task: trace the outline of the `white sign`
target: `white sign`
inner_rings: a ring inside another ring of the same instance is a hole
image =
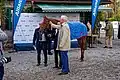
[[[39,27],[39,23],[42,21],[43,17],[43,16],[47,16],[51,18],[54,18],[59,19],[61,15],[67,15],[70,21],[79,21],[79,13],[21,13],[21,15],[17,25],[16,29],[14,33],[14,44],[21,43],[32,43],[33,42],[33,38],[34,32],[37,27]]]

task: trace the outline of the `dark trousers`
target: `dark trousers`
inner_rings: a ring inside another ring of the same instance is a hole
[[[68,58],[68,54],[67,56],[68,51],[60,51],[61,58],[62,64],[62,72],[69,72],[69,67]]]
[[[0,80],[3,80],[4,72],[4,66],[2,64],[0,67]]]
[[[48,50],[48,54],[51,54],[51,40],[48,40],[47,42]]]
[[[92,43],[92,37],[91,36],[87,36],[87,40],[88,46],[89,48],[93,46],[91,45]]]
[[[55,52],[54,55],[55,63],[55,67],[62,67],[61,56],[59,51],[55,49],[54,52]]]
[[[61,67],[62,65],[60,52],[59,50],[56,50],[57,46],[57,35],[54,39],[54,55],[55,63],[55,67]]]
[[[37,63],[40,64],[41,62],[41,50],[43,50],[44,58],[44,63],[47,64],[47,42],[46,41],[42,41],[38,43],[37,46]]]
[[[119,24],[118,31],[118,39],[120,39],[120,26]]]

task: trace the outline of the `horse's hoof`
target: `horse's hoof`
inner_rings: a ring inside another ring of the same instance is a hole
[[[85,61],[83,60],[85,59],[81,59],[81,62]]]

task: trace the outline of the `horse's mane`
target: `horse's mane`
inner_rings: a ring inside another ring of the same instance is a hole
[[[57,23],[61,21],[56,19],[45,17],[47,16],[44,16],[43,21],[41,24],[41,28],[46,29],[50,29],[51,27],[51,25],[49,23],[50,21],[55,24],[59,24]]]
[[[60,20],[51,18],[49,18],[45,16],[44,19],[45,20],[46,19],[50,21],[55,24],[58,24],[56,23],[60,22]]]

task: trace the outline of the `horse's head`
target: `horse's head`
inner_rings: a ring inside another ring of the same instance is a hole
[[[43,17],[43,21],[44,22],[40,23],[40,29],[44,30],[45,29],[49,27],[50,27],[49,22],[46,16]]]
[[[56,24],[60,21],[59,20],[46,17],[47,16],[44,16],[43,21],[44,22],[40,23],[40,28],[43,29],[51,29],[51,25],[49,23],[50,21],[55,24]]]

